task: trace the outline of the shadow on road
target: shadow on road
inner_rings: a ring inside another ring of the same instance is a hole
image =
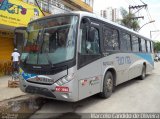
[[[81,117],[85,116],[85,118],[89,118],[87,114],[81,113],[78,113],[80,109],[80,112],[85,108],[85,109],[89,107],[93,107],[92,106],[105,101],[105,99],[103,99],[102,99],[98,94],[94,95],[85,99],[81,100],[77,102],[68,102],[60,101],[49,99],[43,99],[48,101],[45,102],[47,102],[42,108],[42,110],[38,111],[37,112],[38,115],[38,112],[40,117],[46,116],[47,115],[42,113],[44,112],[48,113],[48,118],[83,118]],[[137,83],[139,83],[143,80],[139,80],[139,78],[136,78],[121,84],[117,86],[114,92],[114,94],[117,93],[125,88],[126,88]],[[113,97],[111,96],[108,100],[109,100]],[[149,75],[146,76],[149,77]]]

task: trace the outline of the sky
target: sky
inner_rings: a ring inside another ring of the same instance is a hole
[[[144,3],[148,5],[147,9],[144,8],[142,9],[137,13],[136,14],[136,16],[144,16],[144,19],[139,19],[140,28],[141,27],[142,27],[139,31],[140,34],[146,37],[150,38],[150,33],[152,38],[155,41],[160,41],[160,0],[94,0],[93,12],[98,15],[100,14],[100,10],[102,10],[109,7],[116,8],[120,8],[122,7],[128,11],[129,4],[130,5],[132,6],[143,5],[143,3]],[[153,21],[155,20],[155,22],[149,23],[147,22]],[[135,10],[132,12],[136,12],[137,11]]]

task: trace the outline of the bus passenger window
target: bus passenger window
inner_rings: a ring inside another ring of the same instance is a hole
[[[152,40],[150,43],[150,47],[151,53],[154,53],[153,44]]]
[[[133,52],[139,52],[139,44],[138,37],[134,36],[132,36],[132,48]]]
[[[122,37],[120,41],[121,41],[121,45],[119,46],[121,46],[121,50],[126,51],[131,51],[131,38],[129,34],[122,32]]]
[[[110,50],[118,50],[119,48],[118,35],[118,31],[114,29],[110,28],[105,28],[104,32],[103,30],[104,34],[104,49],[105,51]]]
[[[147,50],[150,54],[151,51],[150,46],[150,41],[147,41]]]
[[[82,36],[81,49],[81,53],[84,54],[91,54],[92,55],[101,53],[100,52],[99,38],[100,40],[99,36],[99,32],[98,29],[97,29],[93,27],[91,27],[89,33],[88,34],[89,36],[87,40],[87,33],[85,29],[82,29]]]
[[[141,39],[141,48],[142,52],[146,52],[146,43],[144,39]]]
[[[81,44],[81,52],[82,54],[86,54],[86,47],[87,33],[87,29],[85,28],[83,28],[82,31]]]

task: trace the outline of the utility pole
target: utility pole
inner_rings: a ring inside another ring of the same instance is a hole
[[[132,6],[129,5],[129,13],[131,9],[135,9],[146,8],[147,6],[147,4],[142,5]]]
[[[141,10],[142,8],[146,8],[147,6],[147,4],[143,4],[145,5],[141,5],[133,6],[129,5],[129,14],[131,11],[131,9],[138,9],[134,14]],[[130,19],[137,19],[138,20],[140,18],[144,19],[144,16],[138,16],[140,17],[135,17]]]
[[[137,17],[130,18],[133,19],[134,21],[134,19],[138,20],[140,18],[144,19],[144,16],[141,16]]]
[[[155,31],[150,31],[150,39],[152,39],[152,32],[160,32],[160,30],[153,30]]]

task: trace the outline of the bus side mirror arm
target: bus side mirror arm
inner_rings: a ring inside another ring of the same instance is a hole
[[[80,28],[82,29],[86,27],[90,28],[91,24],[91,22],[89,18],[83,18],[81,22]]]
[[[87,35],[86,33],[87,37],[86,35],[88,41],[89,37],[89,33],[91,24],[91,22],[89,18],[83,18],[81,21],[80,29],[86,29]]]

